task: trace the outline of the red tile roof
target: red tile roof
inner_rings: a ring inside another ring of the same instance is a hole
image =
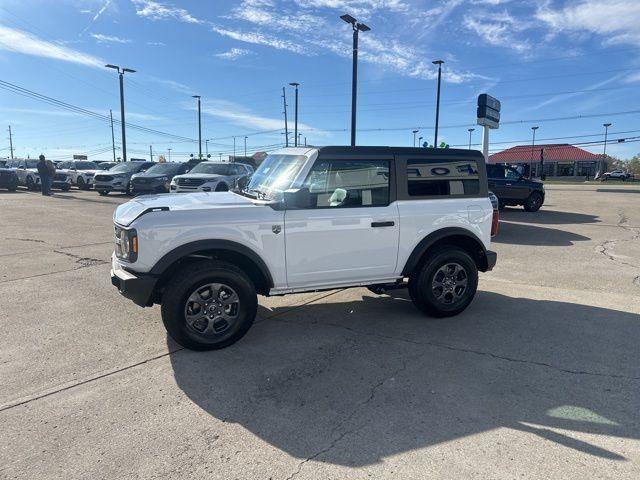
[[[578,161],[585,160],[592,161],[600,159],[602,155],[598,155],[568,144],[542,144],[536,146],[532,149],[531,145],[523,145],[512,147],[489,156],[489,163],[497,163],[524,162],[540,160],[541,149],[544,149],[544,161]]]

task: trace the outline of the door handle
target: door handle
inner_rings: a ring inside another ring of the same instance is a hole
[[[396,225],[394,221],[379,221],[377,222],[373,222],[371,223],[371,227],[375,228],[382,227],[388,227]]]

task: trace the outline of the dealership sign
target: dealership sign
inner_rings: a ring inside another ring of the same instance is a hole
[[[499,128],[501,106],[500,101],[486,94],[482,94],[478,96],[477,113],[477,121],[478,125],[486,126],[490,128]]]

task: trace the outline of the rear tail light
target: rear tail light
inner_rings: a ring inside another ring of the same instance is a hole
[[[496,209],[494,209],[493,212],[491,228],[491,237],[495,236],[498,232],[499,222],[499,211]]]

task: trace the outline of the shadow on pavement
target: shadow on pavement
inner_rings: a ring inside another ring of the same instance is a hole
[[[73,200],[85,201],[86,202],[102,204],[117,205],[117,203],[112,201],[104,200],[97,198],[93,198],[81,197],[73,195],[67,194],[63,194],[54,192],[53,197],[68,200],[68,199]]]
[[[500,219],[502,220],[526,223],[557,225],[562,224],[573,224],[596,223],[600,222],[599,217],[595,215],[549,210],[545,210],[543,205],[543,208],[537,212],[526,212],[521,210],[506,208],[500,212]]]
[[[176,383],[204,411],[222,421],[236,423],[277,448],[298,458],[356,467],[378,463],[386,457],[497,429],[510,429],[528,433],[585,454],[619,461],[626,460],[622,454],[574,437],[573,431],[638,439],[639,357],[636,341],[640,336],[638,316],[630,313],[570,303],[524,299],[481,291],[471,307],[457,318],[431,319],[420,315],[403,293],[392,298],[368,294],[353,301],[351,296],[340,293],[292,311],[290,307],[260,310],[261,319],[241,342],[225,350],[203,353],[182,351],[170,356]]]
[[[640,189],[630,189],[626,188],[622,189],[608,189],[600,188],[596,190],[597,192],[610,193],[640,193]]]
[[[525,245],[548,246],[570,246],[579,241],[586,241],[591,240],[589,237],[559,229],[549,228],[505,221],[501,217],[498,234],[492,238],[492,242],[503,244]]]

